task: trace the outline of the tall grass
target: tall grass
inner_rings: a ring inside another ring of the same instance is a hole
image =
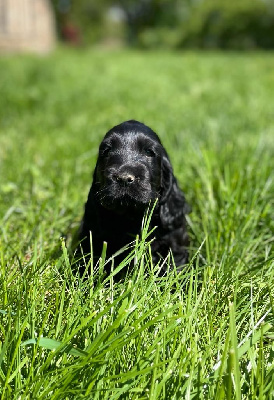
[[[0,238],[0,390],[2,399],[274,399],[273,297],[274,293],[273,244],[273,74],[274,58],[272,54],[169,53],[105,52],[96,51],[81,53],[60,51],[43,59],[30,56],[2,58],[0,80],[0,216],[2,220]],[[90,183],[99,143],[106,131],[117,123],[132,118],[143,121],[157,131],[169,153],[177,177],[193,210],[188,219],[191,240],[191,261],[179,275],[172,268],[164,278],[159,276],[161,265],[153,266],[148,245],[152,237],[146,223],[141,237],[131,244],[132,253],[107,278],[104,274],[104,264],[113,260],[103,259],[99,265],[88,264],[84,279],[72,268],[67,246],[78,226]],[[135,266],[123,281],[115,282],[115,274],[133,262]]]

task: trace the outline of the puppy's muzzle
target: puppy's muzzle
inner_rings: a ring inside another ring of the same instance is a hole
[[[130,173],[124,172],[126,173],[114,174],[113,175],[113,179],[119,184],[123,186],[128,186],[133,183],[136,179],[136,176],[131,173]]]
[[[147,180],[147,175],[144,167],[140,165],[122,165],[124,166],[119,166],[112,168],[108,171],[108,176],[114,184],[124,187],[127,187],[132,186],[138,182],[144,181]]]

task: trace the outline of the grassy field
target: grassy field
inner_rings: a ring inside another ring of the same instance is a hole
[[[46,58],[24,57],[8,57],[0,59],[0,293],[0,391],[3,399],[245,399],[274,399],[274,343],[273,193],[274,145],[274,53],[144,53],[121,51],[107,53],[100,51],[77,53],[62,50]],[[89,280],[82,280],[71,268],[67,247],[67,242],[79,224],[90,184],[98,146],[105,132],[114,125],[132,118],[145,122],[158,133],[168,151],[181,187],[193,209],[188,219],[191,239],[191,263],[178,275],[172,271],[164,278],[157,278],[158,267],[151,265],[145,231],[132,251],[136,266],[126,281],[114,283],[112,277],[104,279],[103,266],[91,268]]]

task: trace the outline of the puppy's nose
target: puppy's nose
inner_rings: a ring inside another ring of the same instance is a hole
[[[134,175],[130,173],[123,173],[121,174],[115,174],[114,177],[116,181],[124,185],[128,185],[132,184],[135,180],[136,179]]]

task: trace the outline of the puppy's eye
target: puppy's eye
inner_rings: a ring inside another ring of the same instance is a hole
[[[154,157],[155,156],[155,152],[151,149],[150,148],[146,148],[144,151],[147,157]]]
[[[107,146],[103,147],[100,151],[100,152],[102,156],[106,156],[110,151],[111,150],[111,146]]]

